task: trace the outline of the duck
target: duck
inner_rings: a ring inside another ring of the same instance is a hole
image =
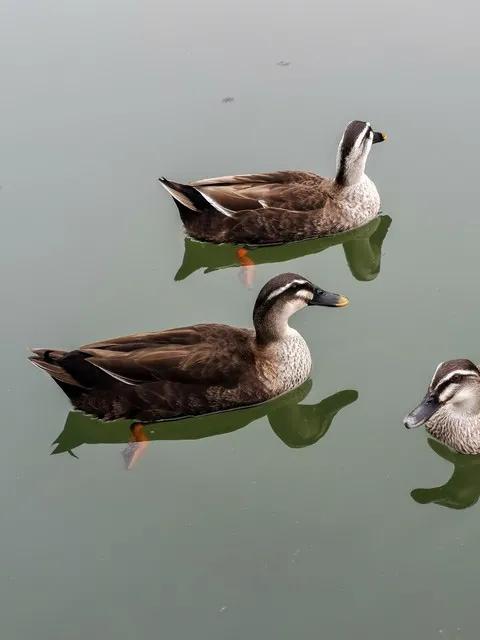
[[[458,453],[470,455],[480,455],[480,369],[469,359],[456,359],[440,363],[436,369],[425,396],[420,404],[404,418],[404,426],[410,429],[424,425],[429,434]]]
[[[289,318],[297,311],[307,306],[343,307],[349,303],[347,297],[326,291],[299,274],[283,273],[269,280],[259,292],[253,310],[253,328],[240,328],[223,324],[200,324],[150,333],[140,333],[87,344],[72,351],[40,348],[32,350],[31,363],[48,373],[69,398],[74,408],[106,421],[122,418],[151,422],[221,411],[260,403],[285,393],[299,386],[309,378],[312,364],[309,348],[301,335],[289,325]]]
[[[265,173],[225,176],[199,180],[186,185],[163,177],[159,180],[175,201],[187,234],[197,240],[215,243],[230,243],[251,245],[279,244],[335,234],[361,226],[378,215],[380,208],[380,198],[375,184],[365,175],[365,167],[372,145],[387,139],[385,134],[373,130],[369,122],[356,120],[348,123],[338,146],[336,174],[334,178],[326,178],[307,171],[280,171]]]

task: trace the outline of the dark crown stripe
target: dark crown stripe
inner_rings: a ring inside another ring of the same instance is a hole
[[[449,378],[457,372],[461,375],[474,375],[478,376],[480,372],[476,366],[469,360],[465,359],[455,359],[457,360],[452,360],[441,363],[437,369],[431,382],[431,388],[436,389],[448,376]]]

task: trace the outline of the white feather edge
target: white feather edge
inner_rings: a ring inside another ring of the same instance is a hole
[[[208,203],[212,206],[218,211],[224,215],[228,217],[233,217],[234,212],[224,207],[218,203],[209,195],[208,195],[201,190],[201,188],[194,187]]]
[[[109,370],[97,364],[91,360],[87,361],[93,365],[97,368],[101,370],[108,375],[113,378],[121,382],[130,386],[135,386],[137,383],[130,380],[121,376],[118,374],[116,374]]]
[[[163,182],[161,182],[162,185],[172,197],[180,202],[189,209],[193,211],[197,211],[196,210],[192,202],[184,195],[169,186]]]

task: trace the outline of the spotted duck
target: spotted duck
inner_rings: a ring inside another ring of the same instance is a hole
[[[253,329],[238,328],[221,324],[203,324],[150,333],[143,333],[92,343],[69,352],[55,349],[34,349],[30,361],[48,373],[68,396],[75,408],[105,420],[123,418],[152,421],[219,411],[262,402],[298,387],[310,376],[311,356],[305,340],[288,323],[290,316],[303,307],[315,305],[341,307],[349,303],[345,297],[325,291],[303,277],[292,273],[285,273],[270,280],[260,291],[253,310]]]
[[[187,233],[195,239],[217,243],[230,242],[250,245],[277,244],[333,234],[355,228],[369,221],[378,214],[380,207],[380,198],[375,185],[365,174],[365,166],[372,144],[386,140],[385,134],[374,131],[368,122],[354,120],[347,125],[338,147],[336,176],[332,179],[321,177],[314,173],[302,171],[280,171],[269,173],[238,175],[206,179],[183,185],[161,177],[160,181],[173,198],[178,208]]]
[[[476,365],[466,359],[457,359],[440,363],[435,372],[426,394],[419,406],[414,409],[405,419],[404,423],[407,428],[413,428],[424,425],[429,433],[434,437],[456,451],[463,454],[480,454],[480,372]]]

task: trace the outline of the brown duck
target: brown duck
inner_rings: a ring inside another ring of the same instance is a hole
[[[311,356],[306,342],[288,323],[290,316],[307,305],[344,306],[349,303],[345,297],[325,291],[298,274],[286,273],[269,280],[259,293],[253,311],[253,330],[218,324],[203,324],[151,333],[137,334],[89,344],[69,352],[55,349],[34,349],[30,361],[48,373],[68,396],[74,407],[105,420],[128,418],[146,422],[218,411],[259,403],[298,387],[310,376]]]
[[[187,233],[195,239],[218,243],[229,242],[252,245],[285,243],[304,239],[333,234],[360,226],[376,216],[380,208],[380,198],[375,185],[364,173],[366,163],[372,144],[386,140],[384,133],[374,132],[369,122],[352,121],[347,126],[339,144],[336,175],[333,179],[321,177],[314,173],[302,171],[282,171],[268,173],[227,176],[200,180],[187,185],[160,178],[161,183],[174,199]]]

